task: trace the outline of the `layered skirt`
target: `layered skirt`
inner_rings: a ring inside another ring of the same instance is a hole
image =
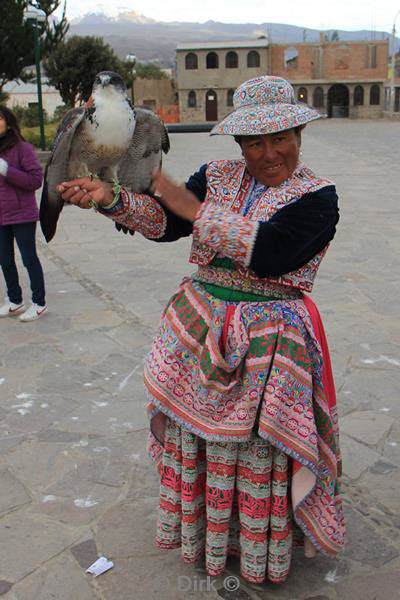
[[[151,350],[146,360],[145,377],[151,423],[149,451],[159,465],[161,479],[157,543],[162,548],[181,547],[183,560],[192,564],[204,558],[209,575],[222,574],[228,554],[240,555],[242,576],[253,582],[284,582],[289,572],[293,540],[306,537],[316,549],[334,555],[343,548],[345,531],[338,481],[340,466],[337,420],[334,404],[327,399],[324,385],[323,352],[308,310],[302,299],[276,300],[260,302],[231,302],[218,299],[207,292],[201,284],[186,279],[167,306]]]

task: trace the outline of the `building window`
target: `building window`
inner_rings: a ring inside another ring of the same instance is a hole
[[[366,48],[366,68],[376,68],[377,66],[377,47],[374,45],[368,45]]]
[[[185,69],[189,70],[193,70],[198,69],[198,58],[196,54],[191,52],[192,53],[188,53],[185,57]]]
[[[156,100],[152,99],[143,99],[142,105],[146,108],[153,111],[154,112],[156,108]]]
[[[236,52],[232,51],[231,51],[226,54],[225,63],[225,67],[228,68],[238,68],[238,56]]]
[[[316,108],[322,108],[324,105],[324,97],[323,90],[321,87],[317,87],[314,91],[313,98],[313,106]]]
[[[209,69],[217,69],[219,66],[218,56],[215,52],[211,52],[207,54],[206,59],[206,68]]]
[[[300,87],[298,90],[298,101],[300,102],[307,103],[308,99],[308,93],[306,88],[304,87]]]
[[[298,58],[299,54],[298,50],[294,47],[289,47],[285,49],[284,54],[285,68],[288,70],[296,70],[298,67]]]
[[[188,95],[188,107],[192,108],[196,107],[197,103],[196,96],[196,92],[192,90],[191,90]]]
[[[227,105],[228,107],[232,107],[233,105],[233,99],[234,91],[233,89],[229,89],[227,93]]]
[[[354,92],[354,106],[360,106],[364,105],[364,90],[362,86],[356,86]]]
[[[371,86],[370,91],[370,105],[379,105],[380,103],[380,90],[378,85],[376,84],[375,84]]]
[[[250,51],[247,55],[247,67],[249,68],[260,67],[260,56],[258,52],[253,50],[254,51]]]

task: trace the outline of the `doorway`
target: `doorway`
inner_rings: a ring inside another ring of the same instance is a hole
[[[335,84],[328,90],[328,118],[344,118],[348,117],[349,113],[349,93],[348,89],[345,85],[341,84]]]

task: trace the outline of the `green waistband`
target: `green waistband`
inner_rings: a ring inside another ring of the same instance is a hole
[[[206,290],[209,293],[216,298],[226,301],[239,302],[244,301],[255,302],[276,301],[283,298],[278,295],[271,295],[269,296],[257,294],[250,292],[242,292],[244,291],[224,287],[213,284],[201,282],[201,284]]]

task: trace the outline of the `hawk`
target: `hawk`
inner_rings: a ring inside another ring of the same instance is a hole
[[[56,232],[57,222],[64,203],[56,188],[63,181],[89,175],[98,175],[103,181],[117,182],[132,192],[148,193],[151,185],[152,172],[161,166],[162,151],[167,153],[170,147],[167,130],[157,115],[150,110],[143,108],[133,107],[128,98],[125,84],[119,74],[109,71],[104,71],[97,74],[93,86],[90,102],[84,107],[71,109],[65,116],[57,131],[51,154],[45,169],[44,182],[40,205],[40,221],[42,230],[47,242],[51,240]],[[126,228],[116,225],[118,229],[127,232]]]

